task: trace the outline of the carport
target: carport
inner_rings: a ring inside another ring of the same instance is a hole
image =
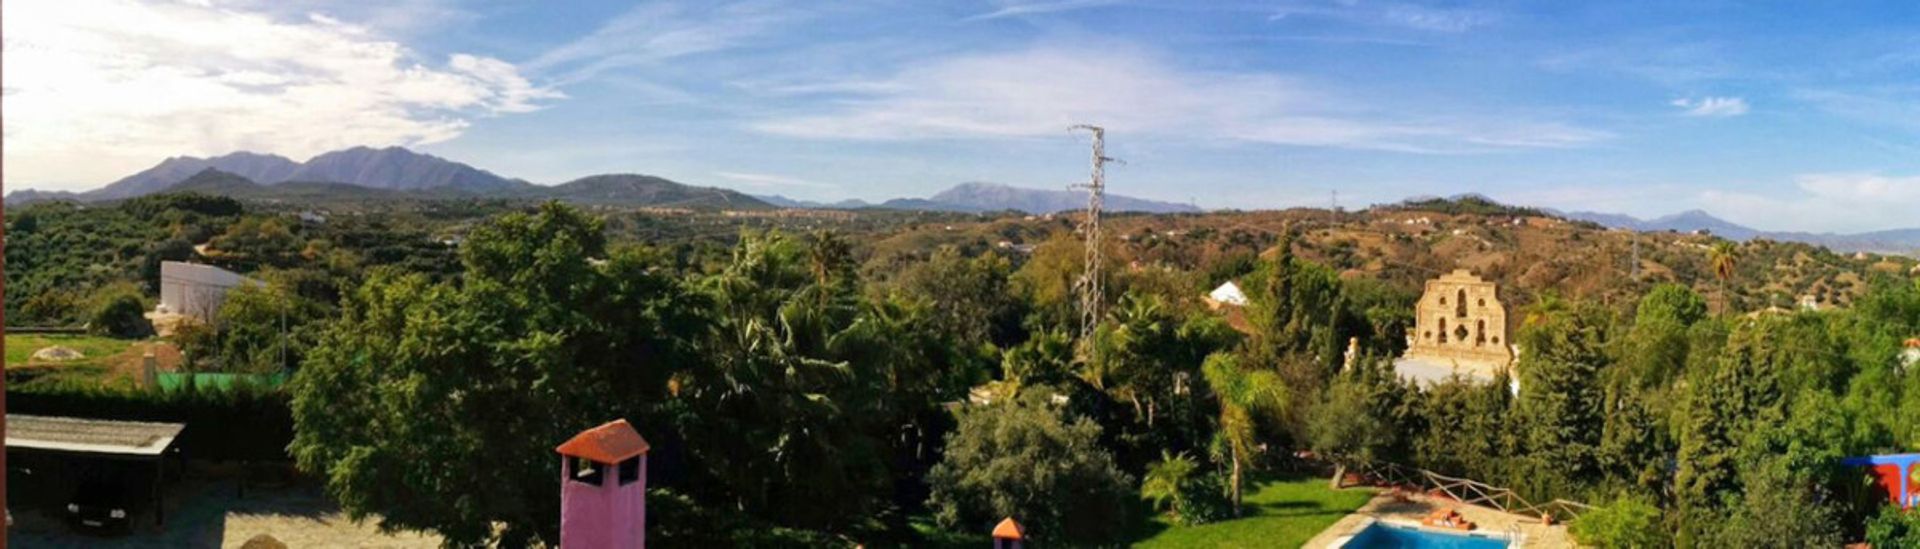
[[[144,488],[157,525],[164,524],[161,491],[168,457],[178,457],[175,441],[186,425],[179,423],[143,422],[16,414],[7,414],[5,421],[6,462],[9,476],[19,475],[36,491],[46,491],[39,495],[50,501],[70,495],[76,484],[76,472],[97,468],[124,468],[135,471],[150,480]]]

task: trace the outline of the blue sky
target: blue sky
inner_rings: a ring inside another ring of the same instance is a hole
[[[1085,177],[1085,138],[1064,131],[1073,122],[1109,126],[1111,153],[1129,162],[1110,171],[1112,192],[1223,209],[1323,205],[1335,189],[1347,206],[1474,191],[1509,202],[1652,216],[1694,208],[1770,230],[1858,231],[1920,225],[1920,9],[1908,3],[1849,4],[1845,10],[1794,2],[1145,2],[1077,0],[766,2],[585,2],[400,0],[395,2],[39,0],[5,3],[7,188],[87,189],[175,155],[215,155],[243,148],[296,158],[357,144],[403,145],[545,185],[607,171],[649,173],[691,183],[821,200],[923,196],[964,180],[1058,188]]]

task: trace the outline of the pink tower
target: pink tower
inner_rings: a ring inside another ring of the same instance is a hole
[[[645,544],[646,454],[651,446],[622,418],[579,433],[555,449],[562,456],[561,549],[642,548]]]

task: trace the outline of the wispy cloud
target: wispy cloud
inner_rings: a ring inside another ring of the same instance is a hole
[[[1282,7],[1268,16],[1268,20],[1276,22],[1292,19],[1314,19],[1331,20],[1354,25],[1390,27],[1447,33],[1460,33],[1495,22],[1499,19],[1493,12],[1467,8],[1441,8],[1402,3],[1333,2],[1329,3],[1311,3]]]
[[[1855,232],[1914,227],[1913,205],[1920,204],[1920,176],[1891,176],[1874,173],[1819,173],[1795,177],[1795,187],[1799,192],[1786,195],[1766,195],[1745,191],[1709,190],[1701,193],[1701,203],[1722,206],[1728,219],[1769,229],[1825,232]]]
[[[767,2],[695,3],[656,1],[639,5],[609,20],[591,33],[543,53],[525,64],[526,69],[538,73],[554,74],[559,82],[567,84],[588,80],[606,71],[654,65],[669,60],[733,48],[781,24],[796,20],[798,13]]]
[[[1849,89],[1806,89],[1793,91],[1791,95],[1794,99],[1807,102],[1823,112],[1849,120],[1875,126],[1888,127],[1908,131],[1920,131],[1920,102],[1916,102],[1916,98],[1920,98],[1920,88],[1906,85],[1860,87]]]
[[[1723,97],[1709,96],[1696,99],[1692,98],[1681,98],[1671,101],[1670,105],[1681,108],[1684,115],[1698,117],[1735,117],[1749,113],[1749,105],[1742,97]]]
[[[1051,0],[1049,1],[1020,1],[1002,2],[1001,7],[995,10],[968,17],[965,21],[989,20],[1010,17],[1055,13],[1110,6],[1120,4],[1121,0]]]
[[[349,145],[416,145],[449,140],[463,133],[473,118],[534,110],[563,95],[525,79],[514,65],[489,57],[457,53],[437,62],[420,58],[404,46],[322,14],[287,21],[252,12],[175,3],[149,4],[127,0],[75,0],[9,4],[4,30],[9,86],[5,96],[8,180],[82,187],[106,181],[175,154],[219,154],[245,148],[299,157]]]
[[[743,172],[715,171],[714,175],[744,184],[751,187],[764,188],[783,188],[839,189],[837,185],[816,182],[794,177],[780,175]]]
[[[956,57],[913,65],[866,93],[820,107],[827,112],[792,113],[755,122],[753,128],[772,134],[821,139],[896,140],[939,138],[1001,138],[1055,135],[1073,123],[1097,122],[1121,133],[1150,133],[1174,138],[1433,153],[1475,152],[1500,149],[1579,146],[1609,137],[1608,133],[1559,122],[1504,116],[1452,115],[1343,99],[1340,95],[1279,74],[1205,72],[1178,68],[1152,55],[1112,48],[1097,51],[1043,47],[1017,52]]]

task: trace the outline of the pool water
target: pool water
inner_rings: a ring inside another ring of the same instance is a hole
[[[1504,549],[1510,546],[1506,540],[1465,534],[1453,534],[1375,522],[1364,529],[1344,544],[1342,549],[1398,549],[1402,548],[1439,549]]]

